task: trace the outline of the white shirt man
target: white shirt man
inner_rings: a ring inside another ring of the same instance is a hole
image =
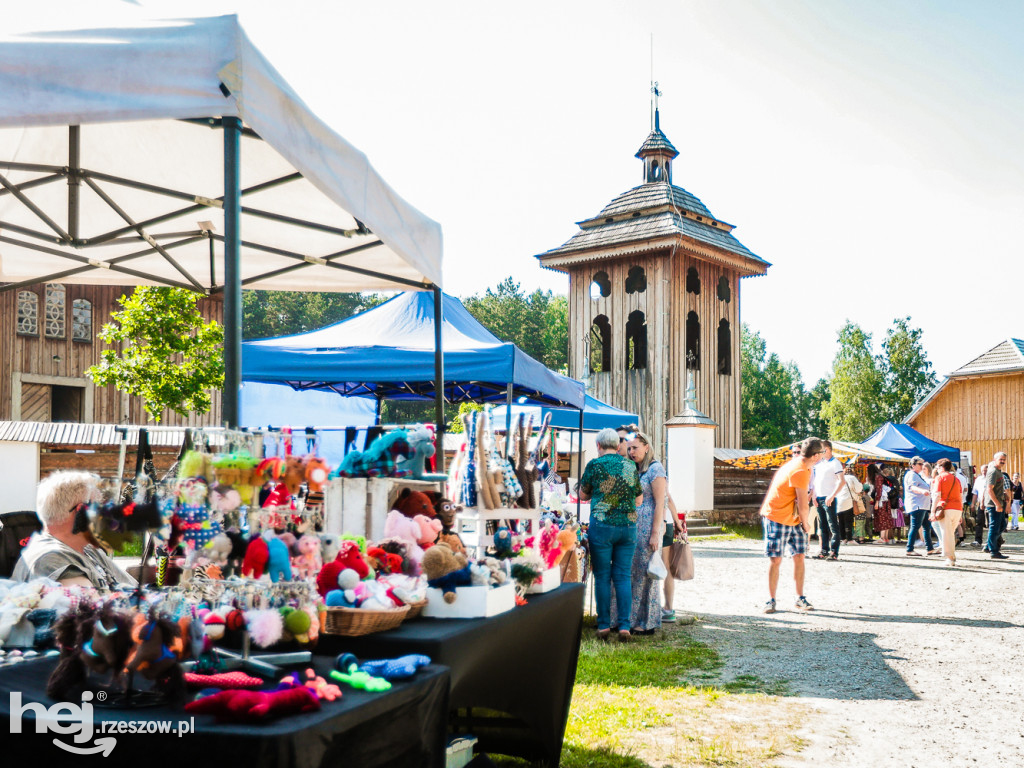
[[[822,459],[814,466],[812,484],[817,504],[821,552],[815,559],[824,559],[837,560],[841,535],[835,499],[841,487],[844,471],[842,463],[832,455],[832,447],[830,441],[822,440],[824,451]],[[830,540],[826,538],[826,533],[831,533]]]

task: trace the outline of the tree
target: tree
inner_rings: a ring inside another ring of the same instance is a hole
[[[914,408],[936,385],[936,376],[921,343],[922,330],[910,327],[911,317],[895,318],[883,343],[882,369],[884,376],[884,387],[882,393],[882,401],[887,421],[902,422]]]
[[[847,321],[838,333],[839,349],[834,359],[832,373],[829,383],[829,400],[821,405],[821,416],[828,425],[829,438],[839,440],[859,442],[876,430],[885,420],[885,414],[880,404],[885,377],[872,351],[871,336],[854,323]]]
[[[741,392],[742,440],[744,448],[775,447],[791,441],[795,437],[796,421],[794,363],[783,364],[775,353],[768,355],[765,341],[758,332],[752,330],[744,322],[741,326]]]
[[[341,293],[247,290],[242,293],[243,339],[268,338],[310,331],[335,323],[378,305],[387,300],[386,296],[370,293]]]
[[[141,286],[129,297],[122,296],[119,300],[122,310],[112,313],[111,322],[104,325],[98,337],[107,344],[121,346],[121,352],[108,348],[101,353],[101,363],[88,369],[86,373],[99,386],[113,385],[123,392],[142,397],[145,409],[154,421],[159,422],[163,411],[168,408],[181,415],[208,412],[211,405],[210,389],[222,388],[224,379],[223,328],[215,321],[206,322],[195,305],[200,295],[186,289]]]
[[[483,296],[472,296],[463,300],[463,304],[476,320],[501,340],[513,342],[529,355],[553,370],[566,372],[568,362],[568,303],[566,297],[539,290],[527,295],[512,277],[508,277],[493,290],[488,288]]]
[[[802,408],[798,416],[798,433],[810,436],[825,436],[828,432],[828,426],[822,416],[822,408],[829,400],[829,380],[821,377],[810,391],[806,392],[802,404]]]

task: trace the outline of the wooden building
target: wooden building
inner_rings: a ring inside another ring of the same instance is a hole
[[[698,408],[717,422],[715,445],[739,449],[741,445],[740,371],[740,279],[765,273],[770,265],[743,246],[732,234],[733,226],[717,219],[697,197],[672,183],[672,164],[678,153],[661,129],[656,109],[654,127],[636,155],[643,163],[643,183],[613,199],[598,215],[578,223],[581,230],[563,245],[537,256],[542,266],[569,274],[569,375],[589,382],[591,393],[600,400],[640,415],[641,426],[665,452],[664,422],[684,409],[687,370],[694,371]]]
[[[61,422],[121,424],[146,424],[149,420],[140,398],[126,396],[112,387],[96,387],[85,373],[89,367],[100,362],[101,353],[106,346],[98,337],[99,331],[121,307],[117,301],[122,295],[130,295],[134,287],[123,287],[45,283],[0,292],[0,358],[6,366],[0,377],[0,421]],[[183,418],[170,411],[164,412],[160,424],[172,426],[221,425],[220,392],[214,392],[210,413]],[[223,322],[223,302],[216,297],[200,299],[198,306],[204,317]]]
[[[979,469],[999,450],[1008,453],[1008,472],[1024,472],[1024,341],[1012,338],[1002,342],[947,376],[912,412],[905,422],[929,438],[970,453],[971,462]]]

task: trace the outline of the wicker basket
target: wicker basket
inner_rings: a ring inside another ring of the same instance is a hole
[[[328,634],[347,636],[359,636],[389,630],[398,627],[409,612],[409,605],[399,608],[383,610],[365,610],[356,608],[334,607],[327,608],[324,624],[324,632]]]
[[[424,608],[427,604],[428,600],[424,599],[422,600],[408,604],[409,611],[405,620],[411,620],[420,616]]]

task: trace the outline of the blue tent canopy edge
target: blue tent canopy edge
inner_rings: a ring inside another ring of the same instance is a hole
[[[920,456],[931,464],[944,457],[956,463],[960,463],[960,450],[955,447],[942,444],[928,438],[907,424],[896,424],[892,422],[886,422],[878,430],[865,440],[864,444],[880,448],[908,458]]]

